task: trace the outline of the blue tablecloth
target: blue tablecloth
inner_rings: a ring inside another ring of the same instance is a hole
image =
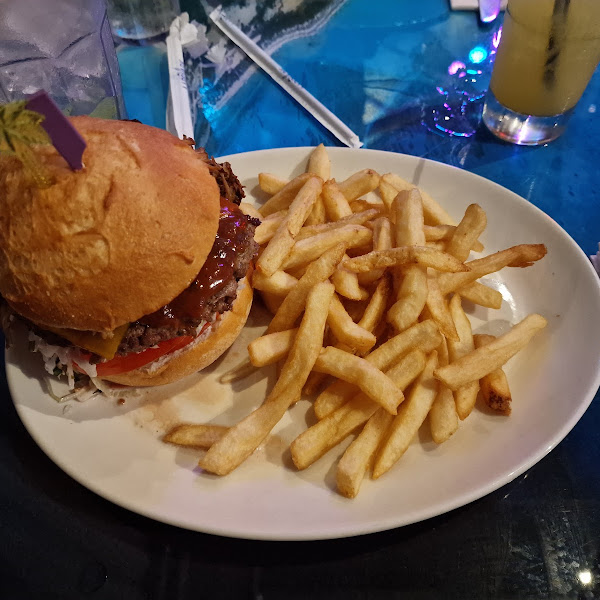
[[[577,426],[554,451],[525,474],[485,498],[433,520],[388,532],[346,540],[308,543],[277,543],[230,540],[181,530],[137,516],[94,495],[61,472],[29,438],[9,401],[3,402],[0,423],[0,598],[78,599],[215,598],[439,599],[574,599],[600,598],[600,405],[598,396]],[[274,52],[274,58],[358,134],[367,147],[423,156],[469,170],[509,188],[541,208],[565,228],[587,254],[595,252],[600,238],[600,151],[600,73],[596,73],[562,138],[542,148],[524,148],[502,143],[477,124],[478,93],[484,91],[490,74],[489,53],[500,21],[488,26],[479,25],[476,14],[451,12],[445,0],[348,0],[308,35],[287,42]],[[205,106],[198,125],[208,151],[215,156],[264,148],[340,143],[260,71],[253,71],[237,92],[216,109],[213,81],[208,70],[203,89],[198,91]],[[128,116],[163,128],[168,82],[165,50],[159,46],[119,48]],[[459,137],[433,130],[431,118],[452,80],[458,62],[471,72],[469,115],[477,125],[472,136]],[[293,9],[299,2],[265,0],[263,8]],[[207,20],[199,2],[181,2],[198,20]],[[9,399],[5,376],[1,377],[3,395]],[[321,0],[316,12],[333,3]]]

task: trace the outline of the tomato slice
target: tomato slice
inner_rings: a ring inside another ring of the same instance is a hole
[[[147,349],[139,353],[133,353],[123,356],[119,356],[104,362],[100,362],[96,366],[98,376],[116,375],[136,369],[156,360],[166,354],[181,349],[195,339],[193,336],[182,336],[171,339],[161,342],[155,347]]]

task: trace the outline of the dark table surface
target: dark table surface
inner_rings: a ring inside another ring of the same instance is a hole
[[[600,597],[600,408],[599,396],[564,441],[530,470],[502,488],[473,503],[424,522],[386,532],[339,540],[315,542],[260,542],[230,539],[182,530],[141,517],[100,498],[64,474],[32,441],[14,410],[3,370],[0,374],[2,396],[0,428],[0,598],[131,598],[337,598],[568,599]],[[251,33],[263,28],[261,37],[287,71],[357,132],[367,147],[423,156],[475,172],[513,190],[551,215],[588,254],[596,252],[600,233],[599,116],[600,74],[596,72],[563,137],[542,148],[515,147],[496,140],[477,123],[491,68],[487,55],[500,22],[481,27],[475,13],[451,13],[445,0],[320,2],[307,0],[299,10],[286,13],[290,21],[272,23],[261,13],[241,23]],[[264,75],[242,60],[235,71],[216,80],[214,66],[205,65],[198,96],[203,103],[196,124],[197,136],[214,156],[269,147],[340,144]],[[120,48],[125,98],[130,116],[163,128],[167,85],[163,46]],[[457,137],[435,127],[446,97],[469,103],[463,121],[452,121]],[[468,85],[456,79],[456,60],[470,73]],[[198,20],[207,20],[199,4],[190,1],[186,7]]]

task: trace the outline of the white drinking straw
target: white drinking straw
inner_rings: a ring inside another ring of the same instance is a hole
[[[224,16],[221,6],[219,6],[208,15],[218,28],[242,50],[276,82],[286,91],[318,121],[346,145],[352,148],[360,148],[363,144],[355,133],[297,82],[277,63],[237,27]]]

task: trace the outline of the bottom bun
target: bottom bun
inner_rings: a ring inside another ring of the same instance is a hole
[[[253,291],[247,276],[239,282],[238,293],[231,310],[223,314],[215,331],[202,341],[196,344],[192,343],[189,351],[184,347],[181,351],[175,352],[173,358],[166,361],[159,368],[152,370],[150,364],[125,373],[103,377],[104,380],[127,386],[144,386],[142,387],[165,385],[181,379],[206,367],[219,358],[233,343],[239,335],[247,320],[252,303]]]

